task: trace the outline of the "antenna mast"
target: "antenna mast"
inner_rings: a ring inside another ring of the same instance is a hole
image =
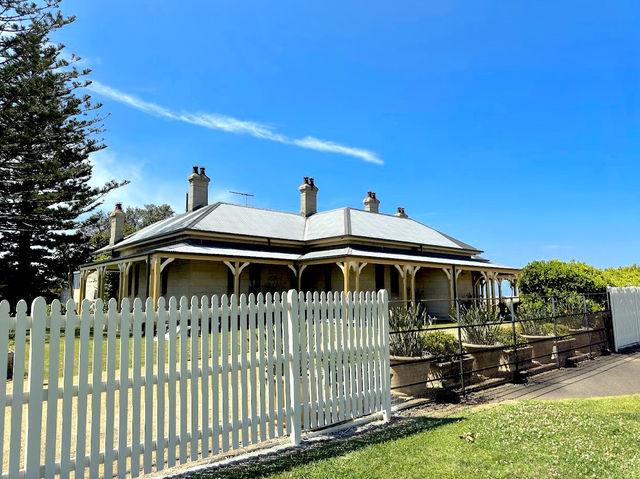
[[[245,193],[241,192],[229,191],[229,193],[237,195],[244,196],[245,200],[245,207],[248,207],[248,198],[254,196],[253,194]]]

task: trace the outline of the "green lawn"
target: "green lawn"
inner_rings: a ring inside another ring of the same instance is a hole
[[[547,402],[533,401],[486,406],[464,410],[448,417],[427,417],[403,419],[383,429],[354,439],[326,442],[303,451],[295,451],[265,463],[228,468],[205,477],[298,477],[311,478],[344,477],[397,479],[404,478],[566,478],[640,478],[640,395],[611,398]],[[476,434],[473,442],[458,437],[466,433]]]

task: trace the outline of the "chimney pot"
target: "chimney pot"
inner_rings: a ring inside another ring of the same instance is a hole
[[[405,212],[405,208],[403,207],[398,207],[397,210],[397,214],[396,212],[395,216],[404,218],[408,218],[408,216]]]
[[[193,168],[193,172],[194,174],[198,174],[198,167],[196,166],[191,167]]]
[[[205,175],[205,169],[204,167],[200,167],[200,175]]]

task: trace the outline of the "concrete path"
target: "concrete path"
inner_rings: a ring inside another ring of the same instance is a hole
[[[484,400],[492,402],[508,400],[518,400],[533,399],[548,400],[570,398],[583,398],[635,394],[640,394],[640,350],[624,354],[618,354],[598,357],[597,359],[583,362],[574,368],[567,368],[553,371],[529,378],[529,383],[521,385],[509,384],[485,391],[479,394]]]

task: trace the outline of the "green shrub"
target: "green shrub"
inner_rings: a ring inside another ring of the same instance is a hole
[[[500,325],[499,311],[496,309],[492,311],[484,305],[476,306],[475,305],[468,308],[461,308],[459,316],[464,338],[466,342],[474,344],[487,345],[492,345],[497,343],[496,335]]]
[[[498,342],[508,347],[512,347],[516,344],[521,345],[526,345],[527,342],[520,332],[516,331],[515,342],[514,344],[514,337],[512,327],[508,327],[504,328],[499,328],[496,335]]]
[[[521,292],[526,295],[550,296],[569,292],[589,294],[604,293],[607,285],[606,276],[603,271],[581,262],[565,262],[556,260],[548,261],[533,261],[524,267],[518,282]]]
[[[426,344],[425,331],[417,331],[427,329],[432,323],[434,319],[427,315],[425,311],[421,310],[414,306],[411,307],[395,307],[390,310],[389,321],[390,331],[396,333],[390,335],[390,354],[394,356],[411,357],[421,357],[425,355]]]
[[[452,335],[443,331],[435,330],[436,331],[428,332],[425,336],[425,349],[426,353],[434,357],[452,356],[459,353],[459,348],[458,339]]]

